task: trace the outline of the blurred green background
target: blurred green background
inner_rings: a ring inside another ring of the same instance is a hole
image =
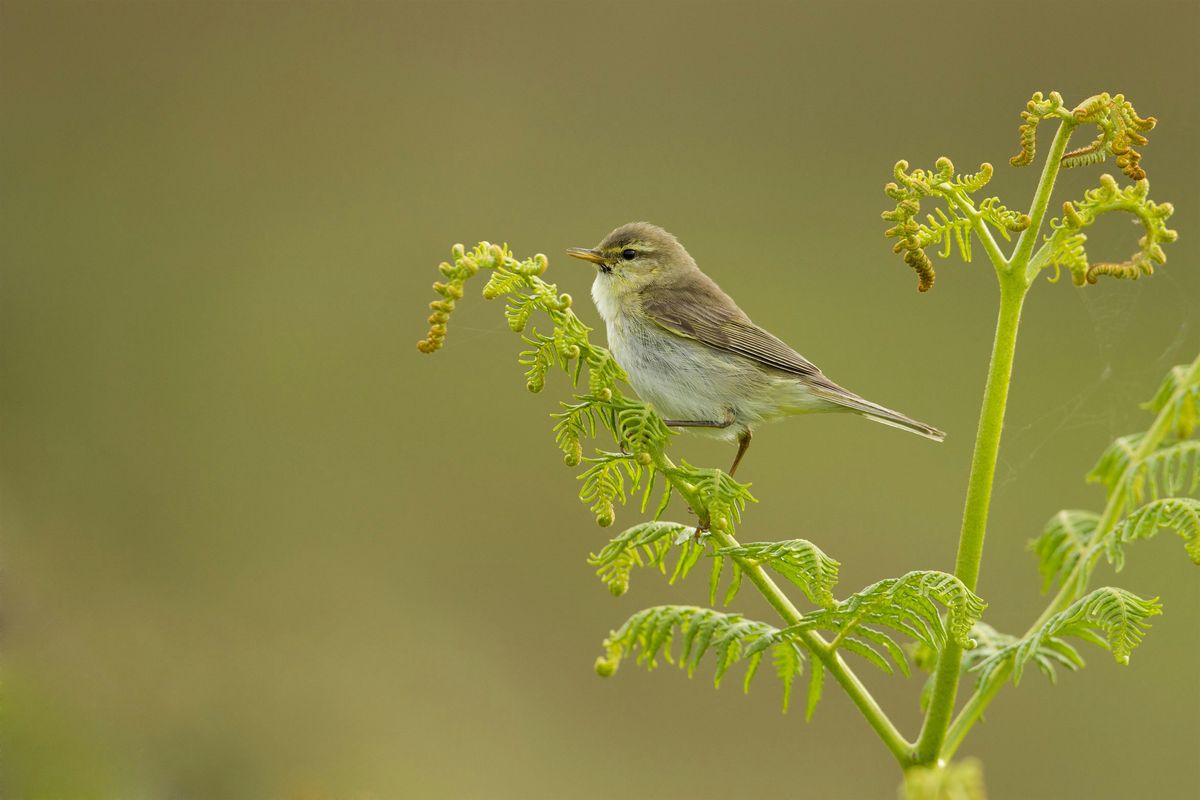
[[[924,166],[946,153],[963,169],[996,163],[994,187],[1009,206],[1026,207],[1037,171],[1009,169],[1020,111],[1033,90],[1059,89],[1071,104],[1098,91],[1124,92],[1161,123],[1143,152],[1155,199],[1175,202],[1181,239],[1152,280],[1037,286],[1026,308],[980,588],[992,625],[1020,632],[1042,607],[1034,560],[1024,546],[1055,510],[1102,503],[1081,478],[1108,440],[1147,424],[1139,409],[1167,368],[1200,350],[1196,3],[802,4],[23,4],[0,5],[0,303],[6,770],[10,797],[235,798],[525,798],[894,797],[898,773],[846,698],[831,689],[812,723],[779,712],[778,687],[765,671],[752,691],[628,667],[606,682],[591,672],[603,635],[638,607],[703,600],[703,580],[670,589],[655,574],[637,574],[629,595],[613,600],[584,561],[612,533],[596,529],[550,437],[547,415],[568,392],[562,379],[529,396],[499,307],[469,293],[436,357],[417,354],[436,266],[455,241],[506,240],[520,255],[541,251],[588,322],[590,269],[561,255],[634,218],[669,228],[749,312],[850,388],[949,431],[942,447],[848,417],[798,420],[762,430],[742,470],[761,500],[741,528],[748,539],[811,538],[843,562],[844,590],[915,568],[950,569],[996,300],[989,266],[945,263],[927,296],[882,237],[883,185],[898,157]],[[1037,675],[1004,692],[962,752],[983,757],[993,798],[1192,798],[1200,775],[1199,582],[1176,539],[1139,546],[1118,583],[1167,606],[1127,670],[1093,649],[1088,669],[1051,687]],[[920,682],[862,672],[909,736],[915,733]],[[1122,219],[1107,219],[1092,238],[1095,258],[1124,258],[1140,234]],[[685,436],[676,446],[692,462],[725,464],[729,447]],[[1095,168],[1066,173],[1053,206],[1096,182]],[[736,607],[770,618],[749,590]]]

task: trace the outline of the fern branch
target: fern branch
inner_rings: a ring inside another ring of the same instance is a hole
[[[918,274],[918,290],[924,292],[932,288],[935,277],[934,267],[925,250],[932,245],[941,244],[940,258],[948,258],[956,243],[965,263],[971,260],[971,231],[978,235],[995,268],[1002,271],[1007,264],[986,221],[999,226],[1007,239],[1009,230],[1021,230],[1029,219],[1005,209],[996,198],[987,198],[977,210],[968,197],[988,183],[993,173],[993,166],[985,162],[977,173],[956,176],[953,163],[946,156],[937,160],[934,170],[913,169],[910,173],[908,162],[900,161],[894,167],[895,181],[885,185],[885,193],[896,202],[895,208],[882,214],[882,218],[895,224],[885,231],[885,236],[896,239],[892,252],[903,254],[904,261]],[[929,197],[945,200],[949,213],[940,208],[935,209],[936,215],[927,213],[924,224],[918,220],[922,200]]]
[[[1061,639],[1066,636],[1075,636],[1110,649],[1119,664],[1128,665],[1130,654],[1140,643],[1149,625],[1148,618],[1163,613],[1157,599],[1144,600],[1125,590],[1113,587],[1101,587],[1084,596],[1067,608],[1051,617],[1033,632],[993,656],[993,660],[1012,658],[1012,675],[1014,684],[1019,683],[1024,667],[1031,661],[1058,661],[1074,668],[1082,665],[1082,657]],[[1049,673],[1053,675],[1052,664]]]
[[[911,760],[912,744],[904,738],[870,692],[837,652],[830,650],[826,641],[816,631],[800,631],[795,637],[835,679],[859,709],[864,717],[899,763],[906,764]],[[745,575],[788,625],[797,625],[805,617],[766,572],[762,565],[739,555],[731,555]],[[655,465],[694,510],[705,508],[703,494],[696,482],[684,477],[688,474],[672,462],[661,449],[653,453]],[[725,525],[701,517],[711,525],[710,534],[718,548],[738,549],[742,546]],[[808,717],[820,694],[823,671],[820,676],[814,671],[808,698]]]
[[[718,687],[731,667],[741,661],[747,662],[743,687],[747,691],[765,651],[771,648],[777,674],[784,686],[783,709],[787,711],[792,683],[803,672],[804,659],[796,642],[768,624],[700,607],[667,605],[648,608],[634,614],[604,641],[605,654],[596,660],[596,671],[603,676],[611,676],[625,658],[634,657],[638,664],[654,670],[660,657],[668,663],[675,663],[691,677],[705,655],[711,652],[715,658],[714,685]],[[680,639],[678,655],[672,652],[676,637]]]
[[[1071,273],[1073,282],[1078,286],[1097,283],[1098,277],[1105,275],[1136,280],[1139,276],[1153,274],[1155,264],[1163,264],[1167,259],[1162,245],[1177,241],[1177,232],[1167,227],[1166,223],[1174,210],[1170,203],[1155,203],[1148,197],[1149,185],[1145,177],[1122,190],[1111,175],[1104,174],[1100,179],[1100,186],[1086,192],[1082,200],[1063,203],[1063,216],[1050,221],[1052,232],[1030,264],[1028,274],[1030,280],[1042,269],[1052,266],[1057,272],[1052,280],[1057,280],[1060,268],[1066,266]],[[1104,214],[1120,211],[1133,215],[1143,226],[1144,234],[1139,241],[1139,250],[1123,262],[1090,263],[1084,245],[1087,238],[1083,231]]]
[[[1065,575],[1060,572],[1060,589],[1022,639],[1033,637],[1053,619],[1079,600],[1087,585],[1099,555],[1106,551],[1129,501],[1128,492],[1121,489],[1130,485],[1129,477],[1151,453],[1155,452],[1166,438],[1178,430],[1179,397],[1200,383],[1200,355],[1190,365],[1173,368],[1163,386],[1146,407],[1156,412],[1155,420],[1146,433],[1132,437],[1121,437],[1089,475],[1089,480],[1100,480],[1110,487],[1105,508],[1088,539],[1090,545],[1086,553],[1075,559]],[[1009,658],[992,659],[987,669],[980,672],[988,679],[979,681],[975,692],[949,727],[943,755],[952,756],[969,730],[1000,690],[1013,670],[1013,659]],[[1123,529],[1121,536],[1130,535],[1139,523],[1133,523],[1134,527]]]

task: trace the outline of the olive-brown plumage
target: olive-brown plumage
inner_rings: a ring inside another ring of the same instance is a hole
[[[847,410],[940,442],[945,435],[937,429],[865,399],[837,385],[786,343],[754,323],[720,287],[700,269],[675,236],[652,224],[640,222],[619,226],[595,248],[570,248],[568,254],[598,264],[592,295],[606,324],[610,348],[627,373],[634,389],[672,425],[707,431],[739,442],[739,450],[729,473],[734,473],[750,442],[753,429],[762,422],[794,414]]]

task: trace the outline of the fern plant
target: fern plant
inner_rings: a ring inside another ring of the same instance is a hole
[[[1146,408],[1155,416],[1147,431],[1120,438],[1105,451],[1087,479],[1105,486],[1103,510],[1057,512],[1032,545],[1045,589],[1058,588],[1039,618],[1021,635],[999,632],[981,620],[987,604],[975,594],[1022,305],[1036,278],[1049,269],[1054,283],[1065,266],[1077,286],[1086,287],[1104,277],[1132,280],[1152,272],[1177,234],[1165,226],[1173,208],[1151,201],[1140,152],[1155,118],[1141,118],[1122,95],[1099,94],[1069,109],[1054,92],[1034,95],[1021,115],[1020,152],[1010,160],[1015,167],[1034,163],[1042,122],[1056,127],[1028,213],[1013,212],[993,196],[975,200],[994,174],[986,162],[975,173],[959,174],[947,157],[925,171],[899,161],[885,190],[896,206],[884,213],[894,250],[917,275],[920,292],[934,287],[935,271],[929,251],[970,261],[976,239],[994,268],[1000,289],[998,321],[976,439],[954,573],[918,570],[837,596],[839,563],[812,541],[742,542],[737,535],[747,504],[756,502],[748,487],[719,469],[697,467],[668,455],[674,434],[652,408],[626,394],[623,370],[607,349],[590,341],[591,330],[571,311],[572,299],[544,280],[546,256],[517,259],[507,247],[483,242],[470,250],[455,244],[432,305],[429,334],[417,346],[428,354],[443,347],[449,319],[469,280],[482,269],[491,273],[482,295],[506,301],[505,317],[529,347],[519,357],[530,392],[542,391],[551,372],[563,371],[576,393],[554,416],[553,433],[567,466],[581,469],[579,495],[603,528],[613,525],[619,509],[633,502],[650,518],[619,533],[590,557],[600,579],[615,596],[626,592],[637,568],[657,570],[673,583],[688,578],[706,561],[711,605],[731,605],[748,580],[782,620],[773,624],[712,608],[672,605],[643,609],[619,625],[605,639],[595,670],[608,677],[627,659],[651,669],[666,662],[693,674],[706,657],[713,662],[716,684],[738,668],[747,690],[768,654],[788,709],[794,682],[806,676],[806,718],[812,718],[829,677],[845,691],[902,769],[906,798],[982,796],[982,780],[976,760],[951,761],[970,729],[1006,683],[1017,683],[1031,663],[1053,680],[1059,668],[1078,669],[1085,663],[1073,639],[1102,647],[1125,665],[1162,606],[1118,587],[1089,588],[1101,557],[1121,569],[1127,546],[1167,528],[1179,533],[1192,560],[1200,564],[1200,441],[1193,439],[1200,417],[1200,359],[1173,369]],[[864,665],[909,676],[913,663],[932,672],[921,695],[925,721],[915,739],[904,736],[856,675]],[[1122,262],[1096,262],[1087,255],[1085,230],[1110,211],[1131,214],[1145,229],[1136,253]],[[1110,175],[1045,224],[1058,171],[1101,163],[1112,157],[1132,184],[1123,186]],[[677,494],[699,519],[693,524],[662,519]],[[1098,133],[1088,145],[1067,151],[1073,135],[1092,126]],[[974,682],[973,693],[954,713],[963,677]],[[806,602],[803,611],[783,588],[796,589]],[[1006,255],[999,241],[1013,242]]]

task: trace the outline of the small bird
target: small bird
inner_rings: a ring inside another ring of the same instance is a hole
[[[569,248],[567,254],[597,264],[598,270],[591,294],[606,325],[609,347],[641,399],[653,406],[668,426],[693,428],[739,444],[729,475],[734,474],[748,448],[756,425],[790,415],[823,412],[849,412],[938,441],[945,439],[942,431],[867,400],[839,386],[788,345],[753,322],[717,284],[697,267],[696,262],[672,234],[651,223],[633,222],[614,229],[596,248]]]

